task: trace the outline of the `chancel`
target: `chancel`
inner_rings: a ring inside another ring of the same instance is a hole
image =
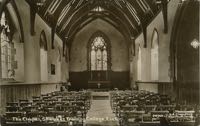
[[[200,0],[0,0],[0,116],[0,126],[98,126],[200,126],[200,43],[199,37],[200,19]]]

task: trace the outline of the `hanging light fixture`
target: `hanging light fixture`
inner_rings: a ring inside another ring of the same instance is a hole
[[[43,6],[46,0],[34,0],[36,1],[36,5],[40,7]]]
[[[200,46],[200,42],[196,39],[195,39],[190,43],[192,47],[196,49]]]
[[[36,10],[40,10],[38,9],[40,8],[44,5],[46,0],[26,0],[31,6],[32,7],[36,9]]]
[[[163,3],[164,2],[170,2],[172,0],[154,0],[154,2],[158,5]],[[184,0],[182,0],[182,1],[183,1]]]

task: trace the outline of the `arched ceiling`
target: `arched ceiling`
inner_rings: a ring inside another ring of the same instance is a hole
[[[37,9],[37,13],[52,27],[53,31],[57,33],[62,38],[69,40],[73,38],[83,27],[92,21],[99,18],[107,22],[113,26],[124,35],[130,38],[134,38],[138,36],[142,32],[144,32],[144,30],[147,26],[158,13],[161,9],[161,6],[158,6],[159,1],[162,3],[164,1],[169,1],[167,0],[42,0],[45,2]],[[36,7],[35,5],[30,7]],[[33,4],[33,2],[29,2]]]

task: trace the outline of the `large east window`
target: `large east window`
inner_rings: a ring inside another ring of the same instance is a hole
[[[111,49],[110,45],[110,41],[108,37],[102,32],[100,31],[96,31],[91,37],[88,44],[88,69],[90,72],[90,79],[88,80],[97,81],[107,81],[109,78],[109,70],[111,69],[111,65],[110,61],[111,61],[110,55],[111,55],[110,51]]]
[[[97,70],[95,71],[102,70],[107,70],[108,68],[108,62],[107,64],[108,58],[107,45],[103,37],[101,36],[96,36],[91,44],[91,60],[90,58],[91,62],[91,69],[92,71]]]

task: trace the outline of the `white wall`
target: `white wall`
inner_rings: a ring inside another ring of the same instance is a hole
[[[40,51],[40,66],[41,70],[40,68],[41,77],[41,81],[44,82],[48,82],[48,65],[47,54],[48,52],[43,48],[41,48]]]
[[[39,54],[39,42],[36,38],[36,36],[31,36],[30,33],[30,12],[29,5],[25,2],[27,1],[21,1],[15,0],[17,6],[21,19],[23,26],[23,30],[25,34],[24,39],[24,69],[25,73],[23,74],[25,75],[24,78],[25,82],[39,82],[40,80],[40,69],[38,66],[40,65]]]
[[[41,18],[41,17],[36,14],[35,21],[35,34],[33,35],[30,34],[30,8],[28,4],[23,0],[21,1],[15,0],[22,22],[24,34],[25,34],[24,39],[24,44],[22,43],[17,43],[14,45],[17,50],[16,51],[15,59],[18,60],[18,67],[16,70],[16,76],[15,78],[16,80],[28,83],[38,83],[42,82],[49,83],[55,82],[66,81],[68,78],[68,64],[62,54],[62,49],[63,43],[61,39],[56,35],[55,36],[55,49],[51,49],[51,27],[44,22]],[[39,45],[40,35],[43,29],[46,35],[48,45],[47,60],[48,64],[46,72],[41,72],[45,70],[42,69],[40,65],[41,58],[40,53],[40,47]],[[18,31],[17,30],[18,34],[20,30],[15,15],[14,15],[11,10],[11,15]],[[51,64],[55,64],[56,66],[56,73],[55,75],[51,75]],[[19,35],[15,35],[14,38],[16,38],[15,41],[19,42],[17,39],[21,37]],[[9,9],[12,10],[13,8]],[[42,73],[43,75],[40,74]]]
[[[165,35],[163,31],[164,29],[164,24],[162,12],[160,12],[152,22],[148,25],[147,30],[147,48],[143,48],[144,43],[143,34],[141,34],[137,37],[135,41],[136,43],[136,55],[131,63],[133,67],[132,68],[135,74],[133,76],[132,84],[134,84],[134,81],[138,80],[137,75],[138,72],[137,69],[135,69],[137,65],[138,55],[138,50],[139,44],[141,48],[142,62],[141,67],[142,65],[141,74],[142,72],[141,80],[144,81],[152,81],[151,77],[151,73],[153,73],[153,71],[151,71],[151,45],[152,33],[155,27],[158,31],[159,37],[159,76],[158,81],[163,82],[170,82],[169,70],[170,66],[169,57],[169,52],[170,40],[173,22],[176,11],[179,1],[175,0],[171,0],[169,4],[168,5],[168,33],[166,34]],[[139,89],[149,90],[152,91],[157,92],[158,90],[156,85],[148,84],[141,84],[139,87]]]
[[[19,11],[21,17],[23,17],[22,23],[24,28],[25,36],[24,50],[25,54],[25,78],[24,76],[25,81],[30,83],[35,82],[44,82],[48,83],[55,82],[66,81],[68,78],[68,64],[66,63],[64,58],[62,54],[62,45],[63,47],[62,41],[56,34],[55,37],[55,41],[54,39],[55,45],[55,49],[51,49],[51,27],[49,26],[36,14],[35,23],[35,35],[30,35],[30,18],[29,5],[24,1],[16,1]],[[40,35],[43,29],[46,35],[48,48],[47,55],[47,60],[48,64],[46,72],[42,72],[44,68],[40,66],[41,57],[40,53],[40,49],[39,45]],[[56,66],[56,73],[55,75],[51,75],[51,64],[55,64]],[[23,10],[28,10],[26,11]]]
[[[13,78],[17,81],[23,82],[24,80],[24,44],[23,43],[15,42],[14,43],[14,47],[16,50],[15,60],[17,61],[17,69],[15,69],[15,78]]]
[[[70,56],[71,57],[70,64],[70,71],[75,72],[79,72],[88,70],[87,69],[87,45],[92,34],[99,30],[103,32],[107,35],[110,40],[111,44],[111,64],[112,62],[111,70],[114,71],[129,71],[129,66],[128,49],[126,41],[122,34],[117,31],[114,27],[102,20],[98,19],[85,26],[78,34],[77,34],[72,44]]]

